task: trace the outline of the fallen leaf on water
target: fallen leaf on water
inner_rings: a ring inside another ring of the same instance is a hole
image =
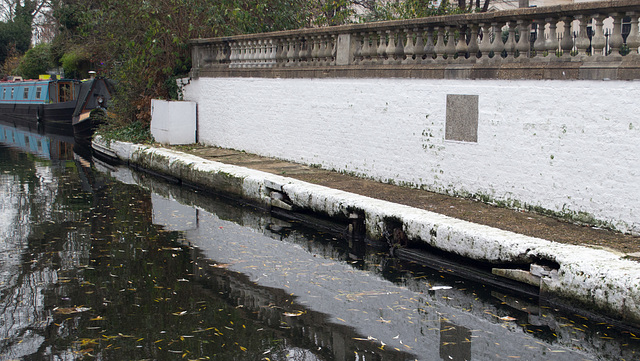
[[[432,291],[439,290],[445,290],[452,289],[452,287],[450,286],[434,286],[429,289],[430,290],[434,290]]]
[[[231,265],[229,264],[213,264],[210,266],[217,268],[227,268]]]
[[[290,317],[295,317],[300,316],[306,312],[303,311],[297,311],[293,312],[284,312],[283,315]]]
[[[500,320],[507,321],[515,321],[516,319],[516,318],[508,316],[503,316],[505,317],[499,317]]]
[[[90,310],[92,308],[84,307],[75,307],[63,308],[55,307],[53,311],[57,313],[63,314],[65,315],[69,314],[85,312]]]

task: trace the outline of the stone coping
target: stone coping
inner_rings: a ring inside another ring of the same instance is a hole
[[[492,79],[515,80],[519,79],[536,80],[635,80],[640,79],[640,62],[629,59],[609,62],[538,62],[526,61],[515,63],[490,63],[458,64],[447,63],[414,65],[356,65],[315,67],[239,68],[217,67],[202,68],[192,71],[192,77],[196,78],[200,77],[225,78],[231,77],[262,78],[412,78],[435,79]]]

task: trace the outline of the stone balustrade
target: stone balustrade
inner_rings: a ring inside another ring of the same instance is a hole
[[[640,2],[636,0],[615,0],[546,7],[536,7],[485,13],[476,13],[330,27],[192,40],[193,76],[327,77],[414,77],[437,78],[628,79],[640,79],[640,36],[639,32]]]

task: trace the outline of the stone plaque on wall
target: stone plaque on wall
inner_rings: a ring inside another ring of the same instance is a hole
[[[478,124],[478,95],[469,95],[447,94],[446,107],[446,115],[445,140],[461,141],[468,142],[477,142]]]

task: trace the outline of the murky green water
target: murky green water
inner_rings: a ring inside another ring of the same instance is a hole
[[[231,360],[637,360],[640,340],[633,330],[614,327],[575,313],[564,313],[538,303],[448,275],[447,270],[433,270],[390,259],[385,249],[357,241],[350,241],[231,202],[163,182],[151,176],[92,160],[90,156],[75,153],[72,144],[0,125],[0,359],[49,360],[188,360],[198,359]]]

